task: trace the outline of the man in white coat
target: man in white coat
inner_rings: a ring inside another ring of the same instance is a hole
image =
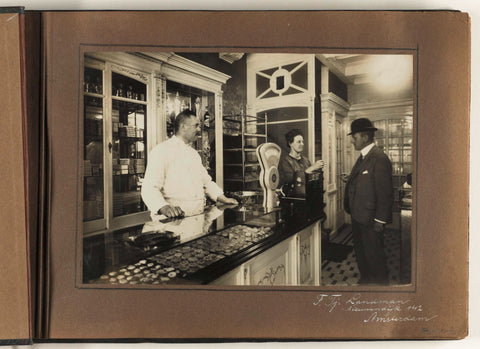
[[[203,165],[199,153],[191,146],[201,131],[199,118],[190,110],[185,110],[175,117],[175,135],[154,147],[150,153],[141,192],[142,198],[151,212],[152,216],[163,215],[170,217],[190,216],[203,212],[206,200],[205,193],[214,201],[226,204],[237,204],[236,200],[225,196],[222,190],[212,179]]]

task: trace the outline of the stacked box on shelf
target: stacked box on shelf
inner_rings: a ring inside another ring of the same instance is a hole
[[[114,193],[113,198],[113,214],[114,216],[118,216],[123,215],[124,211],[124,204],[122,196],[116,193]]]
[[[101,195],[97,194],[91,194],[85,199],[83,203],[84,213],[84,218],[87,220],[103,217],[104,206],[103,202],[103,198]]]
[[[135,144],[135,155],[134,155],[136,159],[145,159],[145,146],[143,142],[141,141],[136,141]]]
[[[118,129],[118,133],[120,137],[127,137],[127,130],[126,126],[121,126],[119,123]]]
[[[134,169],[135,173],[139,174],[143,174],[145,171],[145,159],[134,159],[133,162]]]
[[[98,176],[102,175],[103,171],[102,173],[103,168],[103,164],[91,164],[92,174],[94,176]]]
[[[119,133],[119,127],[121,127],[120,125],[122,124],[118,122],[114,122],[112,123],[113,127],[113,134],[115,135]]]
[[[134,126],[123,126],[122,123],[118,123],[118,125],[114,127],[114,133],[116,133],[115,130],[118,129],[118,134],[120,137],[135,138],[143,138],[144,133],[144,129],[139,129]]]
[[[128,207],[135,207],[141,203],[141,197],[139,191],[128,191],[126,192],[118,193],[114,193],[113,200],[114,216],[122,215],[128,213]]]
[[[120,173],[121,174],[129,174],[130,160],[129,158],[121,158],[119,159],[119,163],[120,169],[119,167]]]
[[[112,169],[113,175],[119,175],[120,173],[120,165],[117,163],[113,163]]]
[[[132,137],[132,138],[136,137],[136,130],[135,126],[126,126],[127,137]]]
[[[90,176],[92,176],[92,165],[90,160],[84,160],[84,175],[85,177]]]
[[[131,191],[136,191],[139,186],[138,176],[134,175],[128,177],[128,190]]]

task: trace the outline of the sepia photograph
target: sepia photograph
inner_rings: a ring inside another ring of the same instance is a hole
[[[81,275],[76,279],[80,288],[182,288],[202,285],[221,289],[225,287],[321,287],[326,290],[368,290],[396,286],[396,292],[415,288],[415,194],[416,172],[416,49],[329,49],[301,52],[216,52],[168,51],[153,47],[136,50],[113,51],[107,48],[98,47],[82,52],[80,76],[79,134],[80,202],[83,230],[77,232],[77,253],[81,258]]]

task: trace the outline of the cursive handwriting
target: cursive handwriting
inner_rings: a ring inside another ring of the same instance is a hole
[[[330,312],[334,311],[338,304],[339,305],[340,305],[339,298],[342,295],[329,295],[321,294],[317,296],[317,300],[312,304],[317,305],[323,304],[322,305],[327,308],[328,308],[329,313]]]
[[[375,312],[367,319],[363,320],[363,322],[380,322],[384,323],[393,322],[418,322],[422,321],[427,322],[433,320],[433,319],[438,317],[438,315],[434,315],[429,317],[425,317],[419,316],[421,317],[413,316],[393,316],[389,314],[387,314],[383,316],[379,316],[377,312]]]
[[[380,323],[403,322],[428,322],[438,317],[436,314],[427,314],[424,309],[423,305],[419,304],[415,304],[409,299],[390,299],[366,298],[359,293],[349,297],[338,294],[318,294],[312,304],[323,309],[330,313],[337,311],[364,314],[363,323]]]

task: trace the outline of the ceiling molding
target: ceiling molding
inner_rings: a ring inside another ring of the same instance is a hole
[[[157,52],[142,52],[142,55],[150,57],[155,59],[159,61],[183,70],[205,77],[220,83],[225,84],[228,79],[230,79],[230,76],[196,62],[190,60],[180,56],[173,53]]]
[[[241,59],[244,55],[244,53],[225,52],[221,52],[220,54],[219,52],[219,58],[231,64]]]
[[[409,98],[407,99],[401,99],[391,100],[376,102],[372,102],[356,104],[351,105],[350,110],[351,113],[369,111],[379,109],[386,110],[384,109],[399,108],[407,108],[413,110],[413,99]]]

